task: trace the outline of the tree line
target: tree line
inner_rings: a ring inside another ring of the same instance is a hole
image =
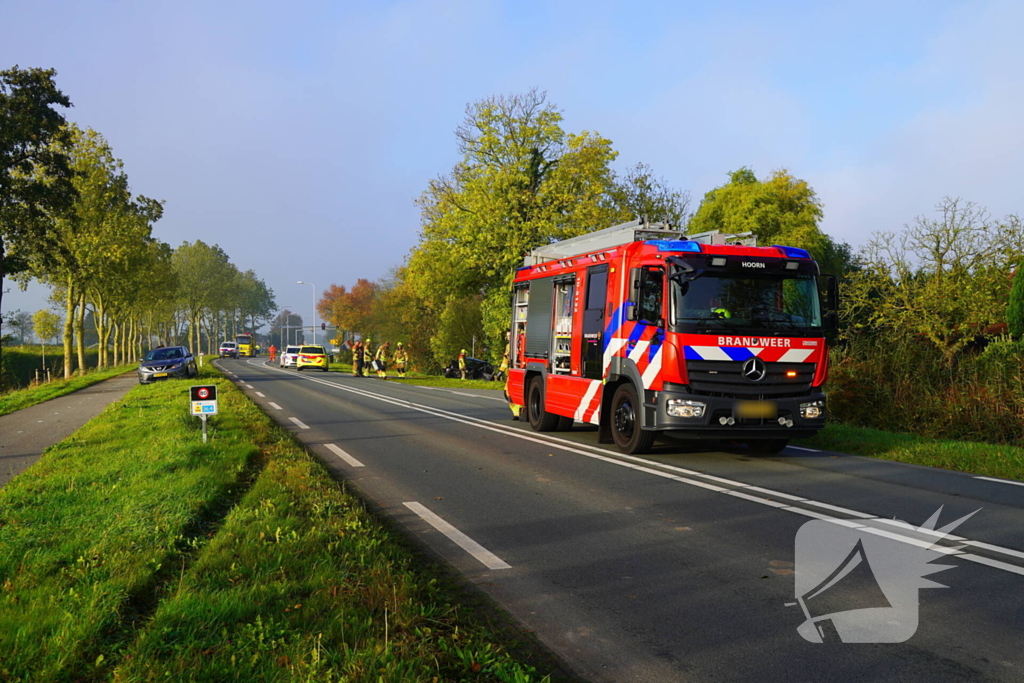
[[[461,160],[448,172],[432,180],[417,200],[421,215],[420,238],[403,263],[378,282],[360,279],[351,287],[332,285],[319,301],[319,313],[343,331],[404,343],[413,364],[427,370],[446,366],[463,348],[482,347],[493,361],[501,357],[508,320],[512,274],[526,252],[538,245],[579,235],[643,215],[682,227],[689,217],[689,194],[669,187],[647,164],[638,164],[620,176],[611,167],[618,154],[609,140],[592,131],[565,132],[562,114],[541,91],[532,90],[527,93],[492,97],[470,104],[455,134]]]
[[[86,315],[91,314],[98,339],[99,368],[131,361],[151,345],[184,343],[197,352],[204,342],[212,354],[220,337],[255,328],[270,317],[275,307],[273,293],[253,271],[240,271],[219,246],[197,241],[173,248],[153,236],[153,226],[163,216],[164,202],[133,193],[124,166],[102,134],[67,121],[57,108],[71,108],[71,101],[56,87],[54,70],[11,68],[0,72],[0,218],[0,276],[24,284],[33,278],[52,287],[52,299],[62,310],[61,334],[66,378],[85,366]],[[41,325],[53,322],[40,315]]]
[[[421,215],[419,239],[402,264],[378,282],[360,279],[352,286],[332,284],[319,301],[319,313],[342,331],[404,342],[414,364],[423,369],[445,367],[463,348],[485,348],[481,355],[496,363],[502,355],[509,318],[512,275],[530,249],[641,217],[666,223],[684,233],[715,229],[739,232],[754,230],[763,241],[806,247],[819,254],[829,269],[845,270],[851,259],[849,246],[835,243],[817,227],[822,207],[808,184],[781,170],[762,182],[747,168],[732,173],[729,183],[706,194],[696,212],[691,212],[689,192],[671,187],[648,165],[640,162],[619,175],[611,167],[618,155],[610,140],[593,131],[565,132],[562,114],[543,92],[532,90],[528,93],[489,97],[469,105],[455,135],[461,159],[450,171],[430,181],[417,201]]]

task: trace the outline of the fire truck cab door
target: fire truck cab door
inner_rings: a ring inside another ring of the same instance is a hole
[[[665,323],[664,312],[665,272],[663,266],[659,265],[645,265],[639,268],[635,268],[631,274],[632,288],[630,300],[633,304],[634,318],[638,323],[655,326],[659,328],[655,335],[663,336]]]
[[[605,312],[607,298],[608,264],[603,264],[588,268],[586,281],[585,304],[583,316],[583,332],[581,341],[582,347],[580,356],[583,362],[583,377],[590,379],[603,379],[603,368],[604,329],[606,325]]]

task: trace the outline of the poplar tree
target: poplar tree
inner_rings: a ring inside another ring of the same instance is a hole
[[[63,140],[66,135],[64,116],[56,109],[72,107],[71,102],[56,86],[54,69],[23,69],[15,66],[0,72],[0,305],[2,301],[3,279],[29,269],[27,256],[45,245],[52,225],[51,212],[67,207],[74,199],[74,190],[70,182],[72,174],[66,155],[54,143]]]

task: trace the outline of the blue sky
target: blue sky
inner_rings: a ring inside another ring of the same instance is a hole
[[[431,177],[447,171],[457,159],[454,132],[468,103],[491,95],[540,88],[564,111],[567,131],[595,130],[613,141],[620,169],[642,161],[695,199],[725,181],[727,172],[746,164],[762,176],[782,167],[812,184],[825,206],[824,230],[856,246],[877,230],[896,230],[950,195],[972,200],[999,216],[1024,211],[1017,168],[1024,152],[1024,40],[1024,2],[681,2],[408,0],[400,2],[129,2],[125,0],[6,0],[0,4],[0,65],[56,67],[59,85],[75,104],[68,118],[103,133],[124,162],[135,192],[166,200],[165,216],[154,233],[172,246],[197,239],[220,244],[241,269],[252,268],[275,290],[278,302],[308,316],[311,292],[296,280],[350,285],[359,277],[377,279],[400,262],[417,240],[419,217],[413,201]],[[44,307],[45,291],[39,286],[3,296],[4,312]]]

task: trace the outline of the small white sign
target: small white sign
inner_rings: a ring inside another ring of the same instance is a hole
[[[199,401],[192,401],[192,414],[197,415],[213,415],[218,414],[218,402],[215,400]]]

